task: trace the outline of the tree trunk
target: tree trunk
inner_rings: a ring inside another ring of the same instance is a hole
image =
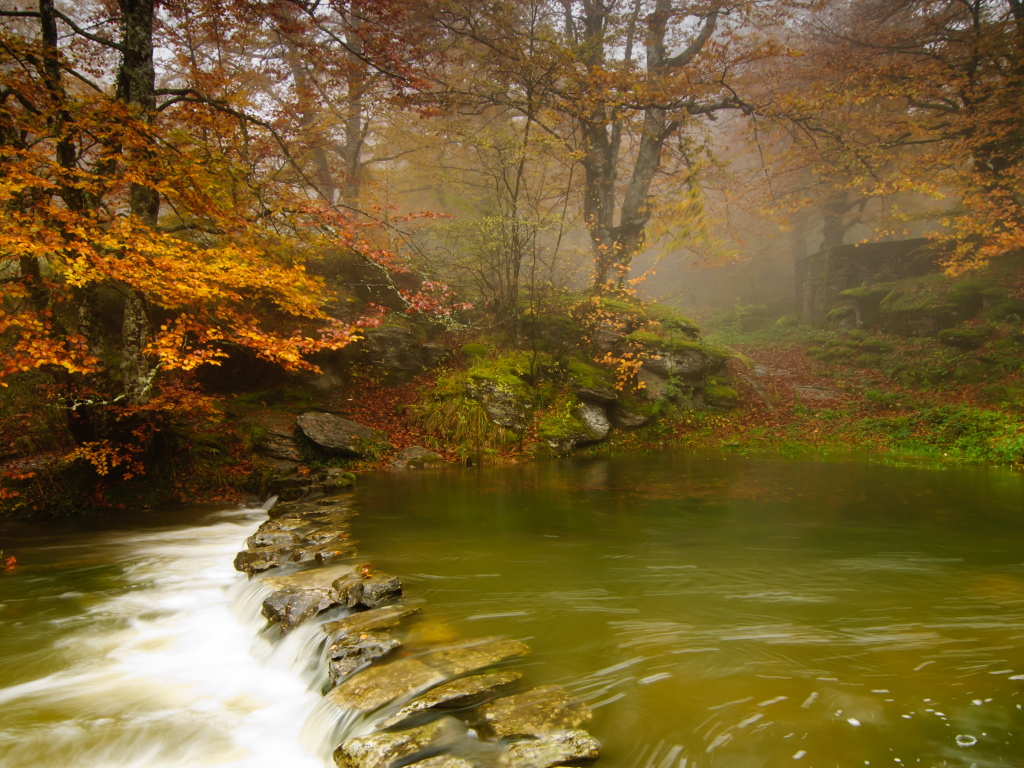
[[[155,0],[119,0],[123,21],[123,54],[118,73],[116,91],[118,99],[134,109],[137,119],[151,123],[155,114],[155,70],[153,58],[153,35]],[[147,298],[142,292],[127,288],[122,333],[122,383],[129,405],[142,405],[148,400],[150,392],[150,364],[145,351],[149,341],[150,329]],[[152,187],[132,182],[129,193],[130,213],[144,225],[155,231],[158,222],[160,199],[158,191]]]

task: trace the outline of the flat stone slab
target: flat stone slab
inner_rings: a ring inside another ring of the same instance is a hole
[[[494,738],[504,738],[514,736],[528,736],[541,737],[576,727],[589,720],[592,715],[590,709],[560,686],[546,685],[518,694],[498,699],[483,706],[477,712],[478,723],[481,733]]]
[[[315,444],[325,450],[353,457],[360,458],[377,449],[388,446],[386,434],[345,418],[326,413],[308,412],[297,417],[296,422],[302,433]]]
[[[234,569],[250,576],[279,566],[290,557],[290,551],[286,548],[271,548],[239,552],[233,562]]]
[[[511,670],[496,673],[473,676],[456,680],[436,687],[405,705],[388,719],[376,725],[377,730],[389,728],[422,711],[439,708],[459,708],[478,703],[481,697],[501,687],[517,681],[523,676],[519,673]]]
[[[277,530],[257,530],[257,532],[246,540],[246,545],[250,551],[257,550],[264,548],[285,548],[297,545],[301,540],[299,536],[291,531]]]
[[[310,589],[316,588],[329,589],[334,581],[347,573],[351,573],[352,569],[350,565],[336,565],[322,568],[308,568],[279,576],[275,575],[263,579],[262,583],[271,589],[275,591],[291,588]]]
[[[409,762],[408,758],[427,751],[436,752],[465,738],[466,728],[456,718],[446,717],[420,727],[394,733],[384,733],[350,739],[334,750],[334,761],[339,768],[389,768]]]
[[[403,604],[395,604],[374,609],[355,613],[338,620],[322,625],[321,630],[335,640],[347,634],[356,634],[390,628],[398,625],[401,620],[419,611],[419,607],[410,607]]]
[[[391,466],[396,469],[415,469],[439,466],[445,463],[444,457],[434,451],[429,450],[421,446],[414,445],[400,451],[391,462]]]
[[[406,766],[405,768],[480,768],[479,764],[453,755],[439,755]]]
[[[529,647],[518,641],[498,637],[472,641],[458,646],[431,652],[421,657],[425,663],[449,676],[454,676],[485,667],[507,659],[529,654]]]
[[[339,605],[337,593],[330,589],[315,588],[311,589],[287,588],[276,592],[262,603],[262,614],[271,622],[280,622],[281,635],[286,635],[305,621],[330,608]]]
[[[397,698],[412,695],[443,682],[447,678],[443,673],[426,665],[417,659],[407,658],[379,666],[373,666],[343,682],[328,693],[326,697],[341,710],[360,710],[366,712],[372,711]]]
[[[553,734],[534,740],[517,742],[510,745],[508,749],[509,757],[514,768],[549,768],[570,763],[575,765],[581,762],[596,760],[599,755],[600,744],[586,730],[572,730],[562,733]]]

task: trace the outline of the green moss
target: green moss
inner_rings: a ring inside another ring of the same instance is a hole
[[[482,343],[471,342],[463,345],[461,349],[462,353],[468,358],[470,359],[482,357],[486,357],[489,355],[490,349]]]
[[[657,304],[652,304],[646,308],[646,314],[649,319],[658,323],[666,331],[679,333],[691,337],[699,336],[699,328],[695,322],[679,313],[673,307]]]
[[[739,397],[737,392],[732,388],[724,384],[718,383],[709,383],[704,386],[704,395],[707,402],[712,406],[724,408],[733,408],[737,406],[739,402]]]
[[[563,360],[562,365],[572,380],[581,387],[594,388],[609,388],[614,386],[614,379],[608,372],[597,367],[576,359]]]
[[[546,441],[561,441],[584,434],[588,434],[586,427],[571,413],[577,404],[575,397],[561,396],[554,405],[539,416],[537,430],[537,434],[540,439]]]
[[[641,329],[633,332],[625,337],[627,341],[642,347],[646,350],[652,352],[665,352],[678,354],[697,353],[711,359],[728,359],[731,355],[721,348],[708,347],[687,337],[676,334],[665,336],[658,335],[650,331]]]
[[[959,328],[945,329],[939,332],[938,339],[944,345],[966,350],[977,349],[983,345],[991,333],[991,328],[983,325],[976,328]]]

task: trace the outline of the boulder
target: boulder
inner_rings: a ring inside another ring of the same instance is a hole
[[[577,396],[580,400],[603,404],[615,403],[618,399],[618,393],[615,389],[595,386],[593,387],[580,387],[576,389]]]
[[[261,439],[256,440],[255,451],[277,469],[286,470],[293,468],[304,461],[301,449],[295,438],[295,417],[288,414],[272,412],[247,415],[240,423]]]
[[[562,687],[551,685],[546,685],[518,694],[499,699],[483,706],[477,712],[477,722],[482,733],[495,738],[518,736],[543,737],[566,729],[575,728],[591,718],[591,711]]]
[[[286,635],[305,621],[321,612],[339,604],[336,593],[331,590],[315,588],[309,589],[288,588],[276,592],[262,603],[262,614],[271,622],[280,622],[280,633]]]
[[[327,451],[356,458],[362,458],[371,453],[379,452],[387,446],[387,438],[383,433],[348,419],[326,413],[308,412],[297,417],[297,424],[304,435],[319,447]]]
[[[319,568],[307,568],[280,575],[266,577],[261,581],[265,586],[274,591],[294,588],[299,589],[320,589],[329,590],[333,581],[345,573],[351,572],[351,565],[336,565],[331,567]]]
[[[609,410],[609,419],[613,426],[621,430],[631,430],[640,428],[644,426],[650,421],[651,417],[636,413],[616,402]]]
[[[418,697],[402,707],[392,716],[376,725],[377,729],[391,728],[414,715],[427,710],[442,708],[461,708],[477,704],[481,699],[497,689],[521,679],[522,674],[512,671],[505,671],[496,673],[479,675],[459,679],[439,686]]]
[[[410,446],[400,451],[394,458],[391,463],[392,467],[399,469],[409,469],[430,467],[445,463],[444,457],[437,453],[429,450],[421,446]]]
[[[571,730],[561,733],[552,734],[538,739],[513,743],[507,749],[513,768],[550,768],[554,766],[570,764],[575,765],[585,761],[592,761],[598,759],[600,745],[586,730]]]
[[[426,342],[422,344],[422,348],[425,362],[428,367],[434,367],[446,364],[451,361],[453,354],[451,350],[442,344],[435,342]]]
[[[345,635],[328,648],[328,670],[330,682],[333,687],[356,672],[400,646],[401,642],[385,632],[363,632]]]
[[[427,360],[423,346],[409,329],[397,326],[389,326],[365,331],[365,349],[369,365],[381,377],[391,383],[406,382],[410,381],[416,376],[424,372]]]
[[[245,572],[248,576],[279,566],[290,554],[288,549],[266,549],[238,552],[233,564],[236,571]]]
[[[405,605],[396,604],[386,606],[353,614],[339,620],[325,624],[321,628],[324,633],[336,640],[350,634],[358,634],[397,626],[402,619],[419,611],[419,608],[411,608]]]
[[[644,361],[643,368],[662,378],[674,377],[680,379],[686,384],[697,385],[709,372],[712,366],[712,361],[709,355],[699,349],[662,353],[661,355]]]
[[[467,385],[467,395],[481,404],[489,420],[498,426],[503,427],[517,433],[522,433],[526,428],[528,420],[528,407],[516,398],[515,394],[504,389],[495,381],[488,379],[470,379]]]
[[[402,595],[402,586],[400,580],[396,577],[381,573],[376,573],[366,578],[360,573],[352,573],[340,578],[333,583],[333,588],[337,593],[342,604],[352,608],[376,608],[389,599]]]
[[[599,403],[583,400],[573,411],[573,416],[585,426],[592,436],[591,442],[599,442],[605,439],[610,431],[611,425],[607,415],[605,406]]]
[[[307,562],[314,561],[320,565],[339,560],[353,558],[357,556],[356,541],[348,539],[335,539],[321,544],[306,544],[295,548],[292,553],[292,562]]]
[[[479,763],[475,762],[452,755],[438,755],[406,766],[405,768],[479,768]]]
[[[257,529],[257,533],[283,531],[291,531],[309,526],[309,522],[299,516],[268,520],[263,522]]]
[[[349,535],[347,528],[319,528],[306,535],[302,540],[306,545],[317,545],[322,544],[339,539],[346,539]]]
[[[666,397],[668,383],[666,378],[658,375],[646,367],[646,363],[637,373],[638,384],[642,385],[640,390],[644,398],[652,401],[661,400]]]
[[[426,752],[434,754],[466,737],[466,727],[453,717],[445,717],[420,727],[393,733],[384,733],[350,739],[337,748],[334,753],[335,764],[341,768],[392,768],[409,763],[413,756]]]

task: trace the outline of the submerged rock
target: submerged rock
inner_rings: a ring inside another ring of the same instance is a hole
[[[405,705],[392,716],[377,725],[377,729],[389,728],[422,711],[440,708],[461,708],[479,703],[482,698],[499,688],[521,679],[522,674],[512,671],[505,671],[496,673],[473,676],[456,680],[436,687]]]
[[[397,626],[402,619],[418,612],[420,608],[396,604],[356,613],[336,621],[325,624],[320,628],[327,635],[336,639],[353,633],[358,634]]]
[[[394,733],[384,733],[350,739],[335,750],[334,756],[335,764],[341,768],[390,768],[410,762],[409,758],[427,751],[435,753],[465,737],[466,727],[453,717],[445,717],[420,727]]]
[[[442,464],[446,461],[441,455],[420,446],[411,446],[404,449],[397,454],[391,462],[391,466],[397,469],[405,469],[424,468]]]
[[[305,621],[323,611],[338,605],[337,595],[333,590],[323,589],[305,589],[289,588],[276,592],[262,603],[262,614],[271,622],[280,622],[281,635],[287,634]]]
[[[326,413],[308,412],[297,417],[297,424],[304,435],[319,447],[325,450],[361,459],[368,454],[384,449],[387,445],[387,438],[383,433],[348,419]]]
[[[600,744],[586,730],[572,730],[562,733],[553,734],[534,740],[517,742],[509,745],[508,752],[514,768],[549,768],[553,766],[570,764],[576,765],[582,762],[596,760],[599,755]]]
[[[339,681],[344,679],[401,646],[401,642],[385,632],[364,632],[345,635],[328,648],[328,669],[330,682],[333,688]]]
[[[368,578],[359,573],[352,573],[340,578],[332,584],[342,603],[351,608],[363,607],[368,608],[375,608],[387,600],[402,595],[402,586],[400,580],[396,577],[381,573],[373,574]]]
[[[288,550],[274,548],[239,552],[233,562],[235,570],[245,573],[250,576],[263,571],[279,566],[289,554]]]
[[[518,694],[499,699],[483,706],[477,712],[479,728],[486,735],[497,738],[516,736],[527,736],[542,737],[567,729],[577,727],[591,718],[591,710],[562,687],[551,685],[546,685]]]

